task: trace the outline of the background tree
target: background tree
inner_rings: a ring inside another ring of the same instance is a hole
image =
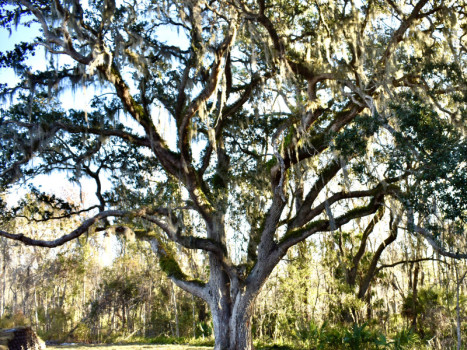
[[[438,254],[463,259],[467,254],[457,251],[454,241],[445,238],[440,222],[457,223],[463,236],[466,213],[466,140],[462,133],[465,127],[465,57],[466,2],[447,3],[435,0],[403,1],[329,2],[225,1],[141,2],[118,4],[113,1],[95,1],[85,7],[77,0],[69,2],[20,0],[9,3],[2,1],[2,25],[11,31],[18,26],[39,26],[40,34],[33,43],[22,43],[0,57],[2,67],[12,67],[23,78],[17,86],[3,86],[3,94],[18,96],[1,118],[1,184],[3,192],[18,181],[64,169],[72,182],[88,177],[96,183],[96,204],[79,209],[58,198],[41,197],[58,211],[60,219],[87,212],[90,216],[68,234],[51,240],[2,229],[0,235],[31,245],[56,247],[93,231],[133,232],[138,239],[146,239],[159,256],[161,267],[180,288],[206,301],[212,313],[216,349],[251,349],[251,322],[256,299],[264,283],[291,247],[318,233],[333,232],[360,220],[368,220],[383,207],[401,220],[396,226],[425,238]],[[89,112],[62,109],[52,89],[81,86],[94,88],[97,94]],[[178,252],[169,242],[203,252],[210,271],[208,279],[193,279],[178,262]],[[24,62],[42,46],[51,57],[66,56],[68,60],[51,60],[44,71],[32,71]],[[58,217],[49,210],[39,213],[44,221]],[[165,120],[171,131],[164,133],[161,127]],[[178,38],[177,42],[162,40],[167,35]],[[110,178],[108,191],[102,185],[105,178]]]

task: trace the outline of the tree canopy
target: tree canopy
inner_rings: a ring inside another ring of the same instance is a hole
[[[467,254],[456,247],[457,238],[464,237],[467,213],[466,70],[467,5],[465,1],[418,0],[318,1],[235,0],[229,1],[99,1],[1,1],[1,25],[9,31],[39,28],[36,40],[17,44],[14,50],[0,53],[0,68],[13,68],[20,79],[18,85],[3,84],[1,94],[9,101],[0,118],[0,140],[2,147],[0,166],[2,193],[42,175],[61,171],[74,183],[87,178],[95,181],[95,203],[85,208],[36,190],[36,198],[54,209],[31,212],[30,220],[56,220],[86,214],[86,218],[68,234],[50,240],[2,230],[0,235],[31,245],[56,247],[87,233],[105,230],[120,233],[131,230],[136,238],[149,241],[159,257],[161,266],[178,286],[206,300],[213,315],[217,349],[251,348],[250,323],[252,304],[266,280],[289,248],[315,234],[331,232],[362,222],[372,225],[376,217],[389,216],[391,232],[402,229],[425,238],[439,255],[466,259]],[[201,281],[187,275],[177,261],[177,253],[168,242],[205,253],[210,279]],[[77,95],[83,89],[95,95],[88,110],[63,109],[63,98],[70,89]],[[31,70],[29,57],[41,55],[41,47],[46,51],[45,70]],[[4,207],[4,221],[16,216],[23,202],[16,208]]]

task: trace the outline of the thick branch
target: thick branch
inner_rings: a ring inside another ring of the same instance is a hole
[[[318,220],[311,222],[304,226],[299,228],[287,231],[278,244],[277,249],[281,254],[285,254],[290,247],[304,240],[310,236],[318,232],[332,231],[337,229],[354,219],[364,217],[375,213],[381,206],[385,195],[398,190],[392,186],[385,189],[381,188],[381,191],[375,191],[369,204],[365,206],[352,209],[346,213],[334,219],[332,226],[331,224],[331,220]],[[370,196],[371,189],[366,196]]]
[[[24,154],[23,158],[19,160],[14,162],[11,166],[4,170],[0,173],[0,177],[4,178],[8,178],[9,182],[14,182],[21,174],[21,166],[27,164],[34,157],[35,153],[39,151],[44,144],[47,144],[58,131],[59,129],[57,126],[43,130],[40,125],[34,125],[39,132],[37,137],[32,138],[28,144],[21,144]],[[8,122],[4,123],[7,124]]]
[[[421,262],[426,261],[437,261],[445,264],[449,264],[444,260],[435,258],[419,258],[421,259],[407,260],[400,261],[390,264],[383,264],[378,267],[375,272],[375,275],[379,273],[382,269],[386,268],[390,268],[403,264],[412,264]]]
[[[166,250],[156,238],[152,238],[150,242],[152,250],[158,255],[160,264],[162,269],[175,284],[184,290],[207,301],[209,296],[207,292],[206,285],[200,281],[190,279],[182,272],[180,267],[176,260]]]
[[[206,84],[200,93],[191,103],[187,108],[187,110],[179,121],[179,150],[186,161],[189,161],[188,137],[189,133],[189,127],[191,120],[206,101],[210,98],[217,88],[222,70],[222,66],[233,43],[236,35],[237,26],[236,24],[232,24],[227,35],[215,54],[214,62],[212,65],[210,75]]]
[[[272,270],[283,257],[290,247],[304,240],[308,237],[315,233],[333,230],[332,226],[337,229],[354,219],[370,215],[374,213],[379,209],[383,202],[384,196],[384,192],[374,196],[368,205],[363,207],[353,209],[335,219],[333,225],[331,225],[330,220],[319,220],[311,223],[305,227],[292,231],[286,233],[279,243],[274,242],[273,237],[263,234],[261,242],[258,251],[262,253],[258,255],[258,260],[251,272],[246,279],[246,283],[253,290],[258,290],[272,271]],[[274,223],[279,211],[276,209],[281,209],[277,202],[276,205],[271,212],[269,216]],[[276,202],[281,201],[279,198]]]
[[[402,22],[399,27],[394,33],[386,48],[385,52],[383,54],[378,64],[385,67],[388,60],[394,51],[397,44],[401,42],[405,33],[411,26],[415,19],[417,19],[421,10],[429,0],[420,0],[415,6],[410,15],[404,20]]]
[[[387,181],[383,181],[376,186],[375,188],[367,190],[355,191],[346,192],[346,191],[337,192],[325,200],[315,207],[307,211],[306,213],[300,221],[301,225],[290,227],[289,230],[292,230],[297,227],[303,226],[307,222],[309,222],[322,213],[326,210],[326,206],[330,207],[335,203],[343,199],[359,198],[376,196],[380,193],[387,193],[398,190],[398,187],[393,185],[388,185],[391,183],[391,179]]]
[[[105,65],[100,65],[99,69],[115,87],[118,96],[128,112],[145,130],[150,142],[150,146],[158,158],[164,168],[171,174],[177,178],[179,178],[181,173],[181,167],[178,155],[171,151],[169,149],[165,142],[156,130],[150,115],[147,114],[143,107],[136,102],[131,94],[128,86],[123,79],[115,66],[113,64],[110,68]]]
[[[58,239],[52,240],[46,240],[34,239],[27,236],[23,234],[15,234],[9,233],[5,231],[0,230],[0,236],[19,241],[27,245],[45,247],[49,248],[53,248],[64,244],[70,241],[79,237],[86,232],[93,225],[103,219],[109,217],[120,217],[125,216],[130,214],[129,212],[120,210],[110,210],[108,211],[101,212],[93,217],[84,221],[79,227],[68,234],[64,235]]]
[[[107,128],[103,129],[94,127],[87,127],[78,125],[68,124],[61,122],[55,122],[57,123],[48,124],[48,130],[62,130],[66,131],[70,133],[76,133],[91,134],[103,136],[114,136],[126,141],[132,144],[140,146],[144,146],[150,148],[151,144],[148,138],[138,136],[126,131],[117,129]],[[29,123],[16,121],[12,120],[4,121],[4,124],[14,124],[21,127],[30,128],[38,127],[40,125],[33,123]]]
[[[384,207],[381,207],[374,216],[364,231],[361,240],[359,248],[352,260],[352,267],[348,270],[347,280],[348,284],[353,286],[355,284],[357,273],[359,266],[361,260],[365,252],[366,248],[366,244],[369,236],[373,231],[375,226],[382,218],[384,214]]]
[[[68,234],[62,236],[54,240],[46,240],[34,239],[22,234],[15,234],[0,230],[0,236],[19,241],[27,245],[53,248],[64,244],[74,239],[79,237],[86,232],[91,226],[108,217],[139,217],[143,218],[149,215],[156,213],[164,215],[168,210],[164,208],[155,208],[148,207],[133,211],[113,210],[103,211],[86,220],[77,228]]]
[[[32,218],[24,215],[15,215],[15,218],[23,218],[27,220],[29,222],[35,222],[37,223],[42,222],[46,222],[50,220],[60,220],[72,217],[73,216],[82,214],[90,211],[96,209],[100,208],[100,206],[98,205],[94,205],[87,208],[71,212],[67,212],[66,214],[54,216],[46,217],[48,218],[37,219],[33,217]]]
[[[60,46],[64,51],[60,53],[68,55],[78,62],[84,64],[89,64],[92,60],[92,56],[85,56],[77,52],[72,45],[71,38],[66,28],[66,23],[67,19],[66,16],[63,20],[61,30],[66,40],[64,40],[54,35],[50,30],[45,17],[42,11],[38,8],[33,5],[30,1],[24,0],[20,0],[19,3],[27,8],[38,20],[41,25],[45,38],[48,43],[54,44]],[[69,12],[67,16],[70,16]]]
[[[309,136],[305,135],[294,140],[283,152],[283,160],[285,171],[293,165],[315,156],[319,154],[329,147],[329,140],[328,138],[330,134],[339,132],[343,127],[351,122],[365,107],[357,105],[350,101],[342,111],[335,113],[333,120],[326,130],[315,135],[306,140],[304,138]],[[280,165],[276,165],[271,170],[271,177],[272,187],[276,188],[280,180],[281,173],[281,169]],[[298,144],[302,144],[299,147]]]
[[[235,268],[230,260],[228,259],[226,247],[219,242],[212,239],[203,238],[191,236],[185,236],[181,234],[181,230],[178,226],[176,222],[173,221],[174,217],[169,210],[168,212],[163,214],[168,218],[165,222],[153,215],[141,215],[142,218],[155,224],[162,229],[170,240],[188,249],[196,249],[211,253],[216,256],[231,279],[238,279],[238,275]],[[160,213],[161,209],[157,209]],[[152,214],[156,213],[154,210]]]
[[[296,215],[292,222],[290,223],[290,227],[293,228],[299,227],[305,224],[307,216],[311,210],[312,205],[319,194],[334,177],[338,173],[342,166],[341,162],[334,160],[324,169],[321,172],[318,176],[318,178],[306,196],[298,210]]]
[[[361,282],[359,287],[358,298],[363,299],[369,287],[371,281],[375,275],[377,270],[376,269],[377,265],[382,254],[385,249],[396,240],[398,231],[398,224],[400,221],[400,217],[396,217],[391,223],[390,228],[390,235],[381,243],[376,251],[373,256],[369,267],[364,277]]]
[[[440,255],[456,259],[467,259],[467,253],[463,253],[455,252],[457,253],[447,251],[437,242],[435,237],[427,230],[419,226],[415,225],[413,225],[413,231],[414,231],[422,235],[432,247],[435,251],[439,253]]]
[[[175,224],[169,222],[164,222],[158,218],[154,216],[150,215],[143,215],[142,218],[155,224],[163,230],[167,235],[169,239],[179,244],[188,249],[197,249],[211,252],[216,254],[220,259],[225,253],[225,248],[219,243],[212,240],[198,237],[190,236],[183,236],[180,231]]]

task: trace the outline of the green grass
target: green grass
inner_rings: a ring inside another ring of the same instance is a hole
[[[68,350],[66,349],[75,350],[205,350],[212,349],[212,347],[199,346],[185,345],[148,345],[150,344],[138,345],[133,344],[127,345],[83,345],[79,344],[77,345],[51,346],[47,346],[47,349],[58,350]]]

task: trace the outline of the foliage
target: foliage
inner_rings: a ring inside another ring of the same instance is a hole
[[[30,326],[30,321],[23,313],[19,312],[14,314],[6,313],[3,316],[0,320],[0,328],[6,329],[9,328],[13,328],[19,326]]]
[[[90,345],[82,344],[76,345],[77,344],[73,345],[47,346],[51,349],[55,350],[59,349],[76,350],[87,350],[91,349],[102,350],[108,349],[109,350],[120,350],[124,349],[133,350],[140,350],[147,349],[149,345],[133,344],[127,344],[105,345]],[[159,345],[158,348],[162,350],[207,350],[209,347],[186,345]]]
[[[415,348],[420,348],[421,344],[420,340],[416,333],[411,329],[404,329],[396,333],[391,344],[394,350],[410,349]]]
[[[271,346],[259,344],[258,349],[299,349],[304,347],[312,349],[406,349],[411,349],[415,346],[421,346],[420,339],[411,331],[403,331],[395,335],[394,339],[387,339],[379,330],[370,330],[366,323],[361,325],[355,324],[350,328],[330,326],[326,321],[320,326],[313,322],[309,326],[305,339],[301,339],[301,345],[294,344],[286,345],[282,345],[276,344]]]
[[[412,293],[408,293],[406,297],[403,301],[402,310],[402,315],[409,318],[414,316],[414,311],[418,315],[417,322],[417,331],[422,337],[427,339],[438,338],[443,338],[452,331],[452,327],[449,321],[448,311],[449,305],[452,305],[453,295],[446,295],[440,288],[423,288],[418,291],[415,301]]]

